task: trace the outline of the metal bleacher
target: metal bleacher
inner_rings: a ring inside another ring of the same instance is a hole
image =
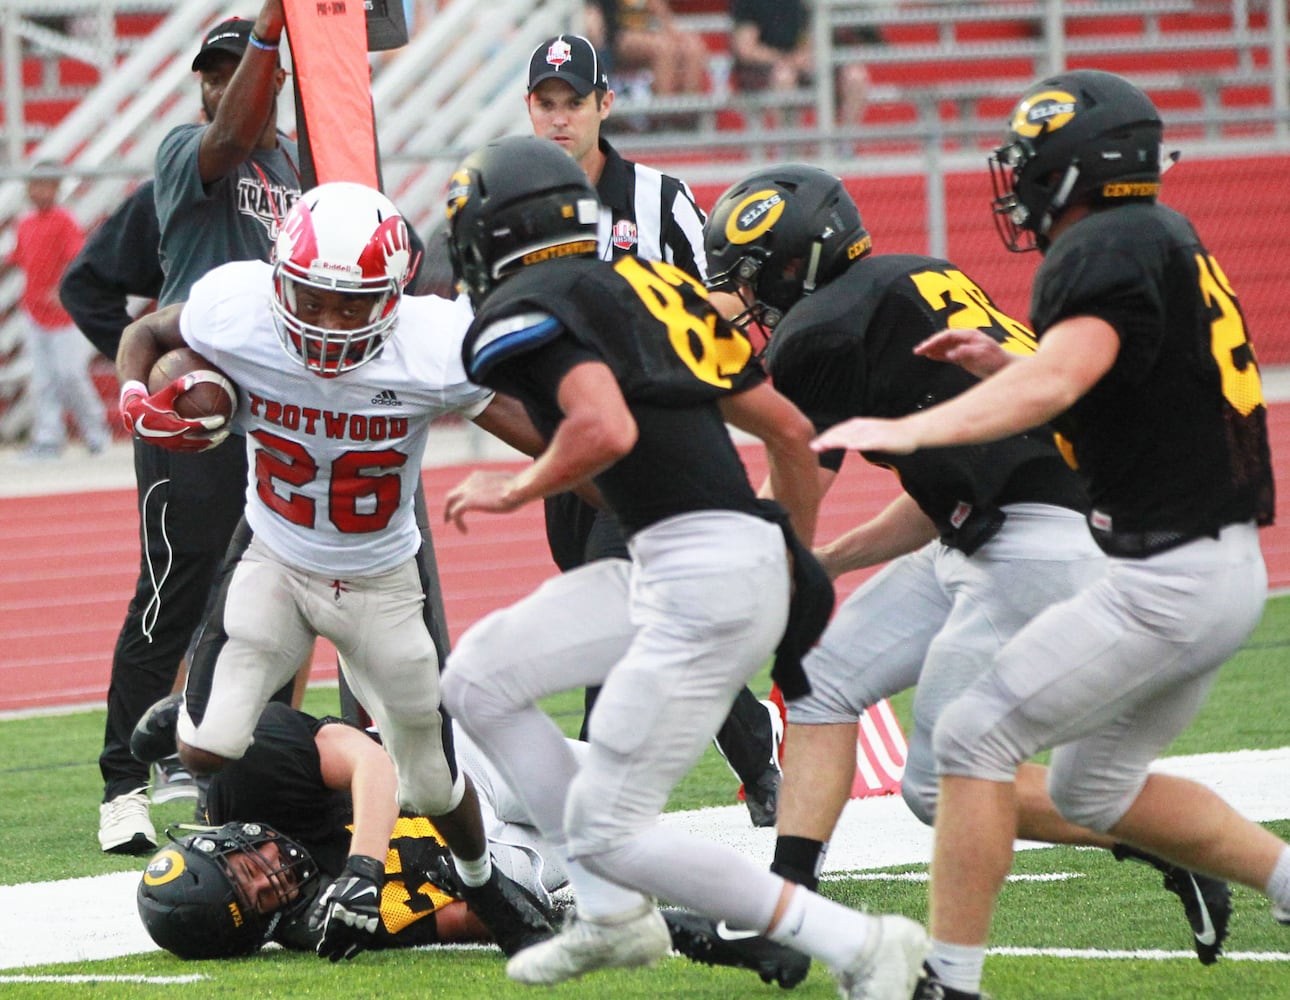
[[[1171,127],[1218,141],[1233,134],[1256,135],[1283,150],[1290,135],[1290,89],[1287,85],[1285,2],[1274,0],[1256,9],[1244,0],[1016,0],[904,0],[818,0],[814,36],[817,66],[866,65],[871,79],[863,123],[835,124],[831,73],[819,73],[814,87],[779,93],[738,93],[719,87],[708,93],[663,98],[635,93],[616,103],[615,114],[645,125],[640,134],[622,138],[621,145],[644,156],[677,156],[686,163],[693,147],[743,152],[749,156],[803,153],[843,171],[850,161],[904,152],[920,154],[933,142],[949,149],[994,142],[1002,118],[1029,81],[1062,68],[1096,67],[1124,73],[1145,89],[1169,113]],[[684,24],[703,33],[718,62],[731,19],[709,0],[672,0]],[[686,113],[701,124],[697,137],[666,125]],[[848,43],[846,37],[857,28],[879,33],[880,40]],[[729,172],[728,158],[717,157],[712,173]],[[725,79],[724,64],[715,77]]]

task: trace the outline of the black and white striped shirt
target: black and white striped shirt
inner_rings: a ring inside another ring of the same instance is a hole
[[[628,255],[672,263],[702,282],[707,277],[702,228],[706,217],[698,207],[688,186],[678,179],[647,166],[625,159],[602,137],[598,143],[605,162],[596,190],[602,204],[598,243],[601,259],[609,261]]]

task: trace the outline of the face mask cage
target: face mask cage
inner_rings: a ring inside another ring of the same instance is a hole
[[[760,326],[766,339],[783,317],[782,311],[758,299],[756,291],[766,262],[763,256],[749,253],[738,257],[727,270],[710,276],[706,284],[709,290],[724,292],[735,295],[745,307],[742,311],[728,321],[746,334],[750,325]]]
[[[266,879],[272,892],[273,904],[264,912],[271,914],[288,908],[301,897],[304,888],[318,873],[311,856],[295,842],[256,824],[241,824],[239,831],[217,841],[218,848],[212,857],[228,880],[245,912],[262,912],[256,900],[248,898],[242,879],[233,868],[229,856],[240,855]],[[261,848],[270,841],[278,847],[278,859],[274,862]],[[190,849],[198,850],[196,839]]]
[[[996,148],[988,159],[994,195],[992,210],[996,228],[1006,248],[1012,252],[1025,252],[1037,249],[1036,234],[1025,225],[1030,215],[1028,208],[1019,201],[1016,191],[1019,174],[1033,156],[1033,149],[1024,139]]]
[[[315,374],[329,378],[354,370],[376,357],[393,332],[402,291],[401,284],[388,276],[356,279],[324,277],[304,271],[289,261],[281,261],[274,266],[274,295],[270,306],[279,339],[288,356]],[[366,323],[352,330],[333,329],[308,323],[296,316],[298,290],[302,287],[370,296],[372,304]]]

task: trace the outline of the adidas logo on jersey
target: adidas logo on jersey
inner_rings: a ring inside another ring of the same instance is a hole
[[[372,398],[371,403],[378,405],[389,406],[401,406],[404,404],[398,398],[396,394],[393,390],[385,389]]]

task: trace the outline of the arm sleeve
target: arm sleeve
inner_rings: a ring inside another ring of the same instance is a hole
[[[105,356],[114,360],[122,331],[132,320],[127,310],[127,297],[157,298],[163,279],[157,251],[159,237],[152,182],[148,181],[129,196],[123,204],[91,234],[64,274],[59,287],[60,301],[83,334]]]

